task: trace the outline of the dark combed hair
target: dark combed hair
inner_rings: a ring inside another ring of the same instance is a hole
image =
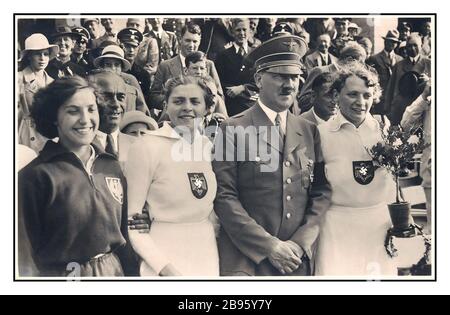
[[[94,91],[94,87],[83,78],[78,76],[71,76],[58,79],[54,81],[44,88],[40,90],[35,94],[32,107],[31,114],[32,118],[35,122],[37,131],[47,138],[53,138],[58,136],[58,133],[56,125],[58,109],[74,95],[78,91],[85,88],[92,88]]]
[[[192,64],[196,63],[200,61],[206,61],[206,54],[201,51],[190,52],[186,57],[185,60],[186,67],[189,67],[191,63]]]
[[[324,84],[329,83],[334,83],[336,77],[337,76],[331,73],[322,73],[315,78],[312,84],[312,90],[316,92],[317,92],[322,88]]]
[[[189,22],[183,27],[181,32],[181,36],[185,36],[183,35],[188,31],[190,32],[188,33],[196,34],[201,36],[201,30],[200,26],[192,22]]]
[[[348,64],[344,66],[339,70],[333,83],[330,90],[336,90],[339,94],[345,85],[346,81],[349,77],[354,76],[358,77],[365,82],[367,87],[374,87],[374,102],[378,102],[382,92],[381,87],[379,82],[379,78],[378,74],[375,69],[359,62],[355,61]]]
[[[212,92],[207,83],[207,79],[198,77],[190,76],[178,76],[168,80],[165,85],[165,99],[167,103],[170,96],[174,89],[179,86],[193,84],[199,86],[203,90],[204,94],[205,103],[207,108],[208,109],[214,105],[214,96]]]

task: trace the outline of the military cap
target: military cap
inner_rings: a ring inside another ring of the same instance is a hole
[[[286,22],[280,22],[282,23],[277,23],[272,32],[273,35],[276,36],[285,34],[292,35],[294,32],[292,27]]]
[[[90,38],[90,34],[89,34],[88,30],[83,27],[74,27],[76,28],[72,28],[72,32],[77,33],[82,37],[80,38],[87,42]]]
[[[123,43],[133,44],[133,45],[137,46],[142,42],[143,38],[143,37],[142,33],[138,30],[134,28],[127,28],[123,29],[118,33],[117,37],[120,42]]]
[[[246,64],[253,65],[256,72],[264,70],[274,73],[287,74],[302,74],[301,67],[302,67],[301,58],[306,54],[308,47],[304,39],[294,35],[280,35],[265,42],[247,55],[245,60]]]

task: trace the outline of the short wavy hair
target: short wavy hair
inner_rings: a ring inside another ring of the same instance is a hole
[[[367,55],[366,50],[360,44],[356,42],[350,41],[341,49],[339,57],[339,60],[350,60],[348,59],[356,60],[362,62],[366,61]]]
[[[57,137],[58,133],[56,125],[58,110],[64,104],[79,90],[87,88],[91,88],[94,94],[95,89],[93,85],[83,78],[78,76],[71,76],[58,79],[54,81],[44,88],[40,90],[35,94],[31,112],[31,116],[34,121],[36,126],[36,130],[44,136],[51,139]]]
[[[165,94],[165,99],[167,103],[174,89],[179,86],[192,84],[196,85],[200,87],[204,93],[204,98],[207,109],[208,109],[214,105],[214,95],[209,87],[207,83],[207,79],[199,77],[189,76],[179,76],[169,79],[166,83],[164,88]]]
[[[375,69],[371,67],[356,61],[354,61],[340,68],[336,75],[335,79],[330,89],[335,90],[340,93],[349,77],[355,76],[361,79],[365,82],[367,87],[374,87],[374,93],[373,97],[375,103],[379,102],[381,96],[382,90],[379,82],[379,78],[378,74]]]

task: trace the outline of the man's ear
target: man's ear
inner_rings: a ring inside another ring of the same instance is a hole
[[[259,89],[261,89],[262,85],[261,83],[262,77],[262,73],[260,72],[258,72],[254,74],[254,79],[256,84]]]

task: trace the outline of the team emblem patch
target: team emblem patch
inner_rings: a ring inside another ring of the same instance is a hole
[[[375,173],[375,169],[374,165],[372,161],[354,161],[353,164],[353,172],[355,181],[362,185],[367,185],[371,183],[374,178]]]
[[[194,196],[198,199],[202,199],[207,194],[208,188],[206,179],[203,173],[188,173],[189,183],[190,181],[191,190]]]
[[[120,178],[106,177],[105,178],[106,182],[109,190],[114,199],[117,201],[121,204],[123,204],[123,189]]]

